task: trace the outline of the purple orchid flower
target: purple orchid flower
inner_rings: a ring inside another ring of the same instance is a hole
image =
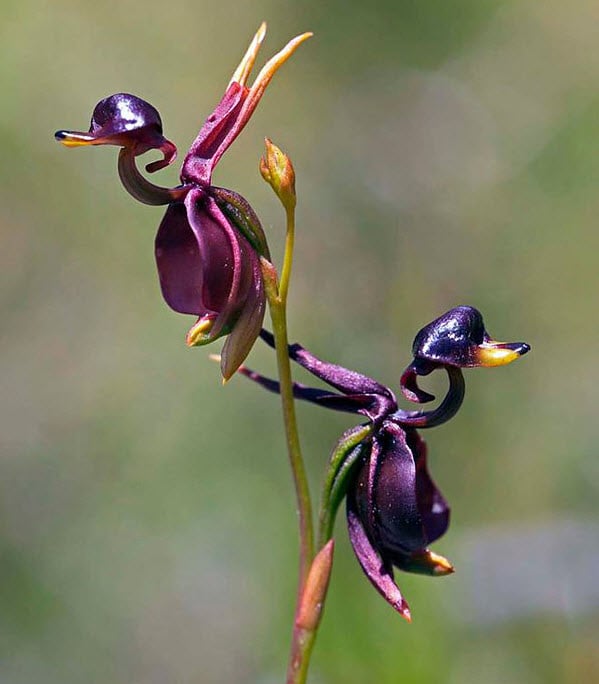
[[[378,592],[407,620],[411,619],[410,609],[394,580],[393,567],[409,572],[440,576],[452,573],[454,569],[449,560],[427,549],[428,545],[443,535],[449,526],[450,510],[448,504],[430,477],[426,463],[426,445],[414,429],[404,429],[394,420],[386,420],[374,434],[354,478],[349,484],[346,501],[348,530],[353,549],[364,572]]]
[[[450,508],[428,472],[426,446],[416,429],[437,426],[453,417],[463,402],[465,390],[462,367],[504,365],[527,353],[531,347],[524,343],[504,343],[493,341],[486,332],[480,312],[471,307],[461,306],[453,309],[423,328],[416,336],[413,347],[414,359],[402,376],[400,385],[404,396],[415,402],[429,401],[435,398],[419,388],[416,381],[418,375],[427,375],[437,368],[443,368],[448,375],[449,387],[445,397],[436,409],[429,411],[407,411],[399,408],[393,392],[373,379],[342,367],[322,361],[296,343],[289,346],[289,358],[338,391],[309,387],[295,382],[293,391],[296,397],[328,408],[360,414],[367,417],[371,428],[364,439],[348,451],[335,476],[346,496],[347,521],[351,544],[362,569],[377,591],[407,620],[411,619],[409,607],[394,580],[393,567],[409,572],[440,576],[452,573],[454,568],[447,559],[431,551],[427,546],[444,534],[449,524]],[[279,383],[241,366],[242,373],[270,391],[279,392]],[[274,346],[272,335],[264,330],[260,335],[270,346]],[[356,433],[350,430],[345,437]]]
[[[248,354],[260,331],[265,311],[265,295],[259,259],[269,254],[260,223],[246,200],[238,194],[212,185],[212,173],[219,160],[248,122],[275,72],[311,34],[307,33],[295,38],[265,65],[250,88],[246,84],[265,34],[267,25],[262,24],[235,72],[222,99],[202,127],[185,158],[181,173],[181,185],[175,188],[163,188],[150,183],[137,169],[135,157],[155,148],[163,153],[163,158],[145,166],[150,174],[172,163],[176,156],[176,147],[163,136],[159,113],[152,105],[133,95],[121,93],[105,98],[95,107],[89,132],[58,131],[55,138],[67,146],[111,144],[121,147],[118,165],[120,178],[128,192],[141,202],[153,205],[169,205],[156,235],[155,252],[162,294],[168,305],[177,312],[196,315],[198,319],[187,335],[187,345],[194,346],[206,344],[228,334],[221,356],[221,370],[225,380],[232,376]]]

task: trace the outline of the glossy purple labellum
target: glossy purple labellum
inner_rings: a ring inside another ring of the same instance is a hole
[[[415,358],[425,361],[430,361],[438,365],[451,365],[462,368],[471,367],[504,365],[527,353],[531,348],[523,342],[509,343],[497,342],[491,339],[485,328],[482,315],[476,308],[468,306],[459,306],[449,311],[420,330],[415,337],[412,350]]]
[[[162,122],[158,111],[150,104],[137,96],[126,93],[117,93],[101,100],[95,107],[88,132],[70,131],[56,131],[55,138],[67,146],[71,147],[89,145],[116,145],[126,149],[130,156],[134,157],[154,149],[162,150],[164,158],[147,166],[148,171],[153,172],[171,163],[176,158],[176,147],[163,136]]]
[[[493,341],[485,329],[482,315],[476,308],[468,306],[460,306],[450,310],[420,330],[415,337],[412,349],[414,360],[403,374],[400,383],[403,395],[411,401],[422,403],[434,400],[434,396],[420,389],[417,383],[417,377],[427,375],[438,367],[453,368],[492,367],[508,364],[530,351],[530,346],[522,342],[509,343]]]

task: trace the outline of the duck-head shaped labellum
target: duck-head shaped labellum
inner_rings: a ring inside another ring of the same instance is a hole
[[[433,362],[440,365],[452,365],[462,368],[499,366],[509,364],[530,350],[530,346],[523,342],[509,343],[493,341],[485,329],[482,315],[476,308],[468,306],[458,306],[447,312],[420,330],[415,337],[412,350],[415,358]]]
[[[55,138],[65,146],[70,147],[105,145],[115,145],[121,147],[118,164],[119,175],[124,186],[135,198],[144,203],[152,205],[163,205],[185,196],[181,188],[162,188],[146,180],[136,168],[135,157],[155,149],[163,152],[163,158],[146,165],[146,171],[152,173],[167,166],[175,160],[177,153],[176,146],[163,136],[162,122],[159,113],[151,104],[136,96],[126,93],[118,93],[102,99],[95,107],[88,132],[60,130],[55,133]]]
[[[480,367],[491,367],[505,365],[519,358],[530,350],[530,346],[524,342],[507,343],[493,340],[486,331],[481,313],[472,306],[458,306],[447,312],[420,330],[415,337],[412,349],[414,360],[402,375],[401,382],[402,393],[410,400],[422,403],[433,400],[434,396],[420,389],[417,384],[417,376],[427,375],[437,368],[456,369]]]
[[[93,111],[89,132],[65,131],[58,131],[55,136],[66,146],[70,147],[90,145],[114,145],[129,148],[139,155],[153,149],[161,149],[164,153],[166,162],[161,167],[174,160],[176,153],[176,147],[164,137],[161,119],[159,113],[152,105],[138,97],[127,93],[118,93],[105,98],[98,103]]]

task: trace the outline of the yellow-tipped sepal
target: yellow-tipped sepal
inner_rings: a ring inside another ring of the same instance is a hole
[[[189,347],[201,346],[212,342],[214,339],[211,334],[216,316],[214,314],[210,314],[199,319],[188,332],[186,338],[186,345]]]
[[[400,559],[394,559],[395,564],[404,571],[432,576],[443,576],[451,574],[455,572],[454,566],[446,558],[427,549],[422,551],[416,552],[404,556]]]

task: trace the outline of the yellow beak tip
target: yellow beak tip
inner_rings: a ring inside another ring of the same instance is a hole
[[[67,147],[72,147],[89,145],[94,143],[95,139],[88,134],[68,131],[60,130],[55,133],[55,139],[59,142]]]
[[[530,346],[525,343],[500,343],[491,341],[478,347],[477,360],[481,366],[490,367],[506,365],[516,360],[530,351]]]

